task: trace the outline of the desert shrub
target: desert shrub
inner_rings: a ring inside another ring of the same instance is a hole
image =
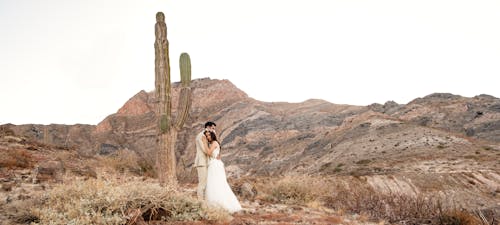
[[[337,165],[334,169],[333,171],[334,173],[338,173],[342,171],[344,169],[342,167],[346,164],[340,163],[338,164]]]
[[[23,149],[12,149],[10,150],[0,151],[0,169],[1,167],[8,168],[32,168],[33,166],[33,158],[32,156],[27,150]]]
[[[360,160],[355,163],[357,164],[367,164],[371,162],[371,160],[369,159],[362,159],[364,160]]]
[[[328,162],[330,163],[323,164],[320,168],[319,171],[327,174],[332,173],[338,173],[342,171],[342,166],[344,166],[344,164],[342,163],[337,164],[334,168],[334,166],[332,162]]]
[[[473,214],[483,222],[483,224],[499,224],[500,222],[500,208],[498,207],[493,207],[491,208],[484,208],[480,210],[475,210]]]
[[[73,151],[57,151],[53,153],[55,159],[59,161],[68,161],[76,159],[79,156]]]
[[[264,191],[268,195],[264,198],[271,202],[277,203],[305,205],[309,202],[314,201],[320,198],[326,192],[327,188],[326,184],[323,179],[304,175],[302,176],[287,176],[282,178],[277,181],[271,182],[266,186],[264,187]]]
[[[330,193],[323,198],[325,206],[330,208],[340,210],[344,210],[355,213],[359,213],[363,212],[365,208],[368,209],[372,209],[377,208],[381,206],[380,196],[375,194],[375,192],[372,188],[365,184],[358,181],[350,181],[345,183],[341,182],[332,184]]]
[[[126,223],[133,224],[138,221],[185,221],[208,220],[223,220],[229,215],[223,211],[217,211],[217,209],[205,208],[199,201],[177,191],[171,187],[162,187],[155,183],[151,183],[134,181],[123,183],[98,179],[89,179],[85,181],[75,181],[71,183],[63,184],[57,186],[42,196],[43,202],[42,206],[35,209],[35,213],[39,219],[41,224],[124,224]]]
[[[465,211],[458,212],[442,206],[440,197],[436,196],[425,196],[421,194],[416,196],[397,193],[385,193],[379,192],[370,187],[367,183],[357,182],[352,180],[347,182],[332,183],[331,193],[323,199],[324,205],[330,208],[351,213],[364,214],[373,219],[382,219],[394,223],[403,222],[407,224],[479,224],[477,223],[470,223],[466,221],[477,221],[477,217],[474,215]],[[455,223],[457,221],[462,223]]]
[[[194,165],[193,167],[193,163],[190,158],[189,160],[183,159],[182,158],[178,160],[177,165],[177,174],[178,182],[182,184],[191,184],[196,183],[197,185],[198,181],[197,169]]]
[[[139,169],[139,175],[146,176],[146,177],[150,177],[154,178],[157,177],[157,174],[155,169],[153,165],[144,160],[140,160],[136,163],[138,163]]]
[[[0,126],[0,137],[7,136],[14,136],[15,134],[15,132],[7,126]]]
[[[477,160],[480,158],[478,156],[474,155],[466,155],[465,154],[464,159],[473,159]]]
[[[238,197],[240,200],[244,200],[242,199],[253,201],[257,196],[259,192],[255,184],[256,184],[255,178],[242,178],[238,179],[230,179],[229,182],[233,191]]]
[[[17,198],[11,202],[7,203],[8,204],[2,205],[5,203],[0,203],[0,208],[2,213],[4,217],[10,219],[7,221],[0,221],[4,224],[29,224],[32,222],[39,222],[38,216],[33,213],[31,210],[39,204],[37,200],[29,197],[25,197],[27,198],[17,199]]]
[[[458,210],[454,209],[456,210],[450,210],[446,212],[440,214],[438,220],[440,225],[476,225],[481,224],[481,221],[473,214],[464,210]]]
[[[483,149],[488,151],[494,149],[490,146],[482,146]]]
[[[107,167],[111,168],[117,172],[122,173],[130,173],[138,175],[147,175],[149,176],[154,175],[154,171],[153,167],[148,164],[139,156],[134,151],[126,150],[118,150],[111,155],[105,156],[101,156],[98,158],[101,163],[100,167]]]

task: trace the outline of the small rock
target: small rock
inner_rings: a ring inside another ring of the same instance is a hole
[[[12,199],[10,195],[8,196],[7,197],[5,200],[6,203],[8,203],[12,202]]]

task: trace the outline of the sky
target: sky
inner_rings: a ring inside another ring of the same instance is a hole
[[[254,99],[267,102],[300,102],[310,99],[321,99],[337,104],[364,105],[389,101],[405,104],[414,99],[438,92],[457,94],[468,98],[485,93],[500,98],[500,0],[420,0],[416,1],[398,0],[184,0],[132,0],[0,0],[0,123],[27,124],[97,124],[107,116],[115,112],[130,98],[141,90],[154,91],[154,35],[155,15],[159,10],[166,14],[173,81],[179,81],[178,58],[182,52],[190,53],[192,64],[192,78],[227,79]]]

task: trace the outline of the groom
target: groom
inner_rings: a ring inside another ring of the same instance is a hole
[[[197,169],[198,179],[198,183],[197,194],[198,200],[205,200],[205,190],[207,182],[207,169],[209,156],[207,155],[209,147],[208,146],[208,141],[205,135],[205,131],[211,131],[215,132],[216,123],[210,121],[205,123],[205,129],[196,136],[196,153],[195,164],[194,164]]]

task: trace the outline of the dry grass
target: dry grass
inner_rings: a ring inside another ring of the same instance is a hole
[[[363,186],[358,186],[355,188],[343,188],[341,187],[333,192],[331,196],[327,196],[324,200],[326,206],[335,209],[341,209],[347,212],[352,213],[364,214],[374,219],[382,219],[390,221],[388,222],[409,221],[419,223],[426,223],[433,218],[437,217],[439,213],[439,208],[441,204],[438,199],[432,198],[428,198],[421,196],[416,197],[397,194],[388,194],[378,193],[369,187]]]
[[[36,216],[41,224],[137,224],[141,221],[195,221],[199,220],[218,221],[227,219],[229,215],[223,211],[204,207],[202,203],[169,187],[162,187],[155,183],[151,183],[135,181],[122,183],[100,179],[91,179],[84,181],[77,181],[59,185],[40,197],[42,204],[32,207],[31,214]]]
[[[325,182],[320,178],[316,178],[304,175],[302,176],[287,176],[280,179],[276,181],[270,181],[267,185],[263,187],[263,192],[268,194],[263,198],[266,200],[275,203],[306,205],[317,200],[318,199],[327,192],[328,189]]]
[[[464,210],[457,210],[449,206],[443,206],[444,200],[436,196],[428,196],[420,195],[414,196],[392,193],[387,194],[376,191],[363,180],[351,177],[345,177],[334,179],[329,179],[318,177],[299,176],[297,177],[285,177],[281,178],[276,181],[267,182],[267,187],[262,190],[267,195],[263,199],[274,203],[295,204],[310,206],[315,205],[317,209],[319,202],[325,207],[330,208],[339,212],[362,215],[364,221],[373,220],[382,220],[391,223],[416,224],[480,224],[479,219],[475,214]]]
[[[1,224],[29,224],[32,222],[37,223],[35,222],[40,222],[38,217],[29,209],[41,203],[35,199],[28,198],[26,199],[18,200],[16,199],[9,203],[5,202],[0,203],[0,210],[1,214],[5,217],[10,219],[10,221],[1,220]]]
[[[31,154],[28,150],[22,149],[12,149],[10,150],[0,151],[0,168],[5,168],[9,169],[14,168],[32,168],[33,166],[33,158]]]
[[[138,156],[136,152],[128,150],[120,150],[109,156],[102,156],[98,157],[99,164],[98,167],[106,167],[111,168],[117,172],[122,173],[131,173],[137,175],[149,177],[155,177],[156,175],[153,166],[148,164],[145,160]]]
[[[14,131],[6,126],[5,125],[1,125],[0,128],[0,137],[7,136],[11,136],[15,135]]]
[[[475,216],[475,215],[463,210],[450,210],[448,211],[440,214],[438,218],[439,224],[448,225],[478,225],[482,224],[480,219]]]

